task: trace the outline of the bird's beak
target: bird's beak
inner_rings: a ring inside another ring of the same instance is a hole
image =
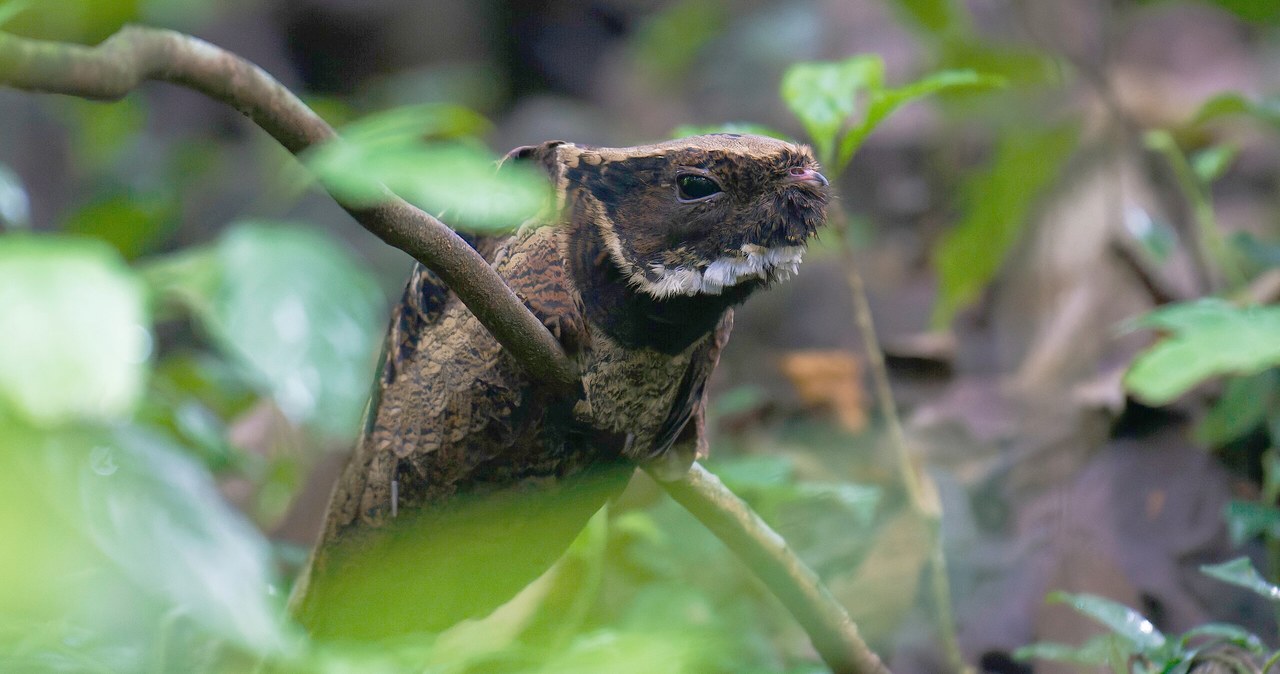
[[[787,183],[807,183],[816,187],[825,187],[829,186],[829,181],[823,174],[813,169],[796,167],[789,170],[788,174],[785,179]]]

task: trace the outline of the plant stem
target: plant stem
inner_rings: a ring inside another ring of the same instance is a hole
[[[849,234],[847,217],[838,204],[834,209],[833,225],[840,239],[843,266],[851,293],[855,320],[864,343],[871,376],[898,467],[899,477],[913,512],[925,522],[931,534],[930,547],[930,588],[936,611],[935,617],[948,663],[953,671],[963,673],[971,672],[960,649],[953,621],[951,595],[941,529],[941,509],[936,496],[912,461],[892,390],[884,355],[877,336],[864,281],[857,267]]]
[[[850,617],[813,572],[790,549],[783,538],[772,529],[714,475],[695,462],[685,476],[676,481],[664,481],[654,478],[672,498],[692,514],[740,558],[784,605],[807,632],[815,648],[834,674],[888,674],[888,670],[875,653],[867,647]]]

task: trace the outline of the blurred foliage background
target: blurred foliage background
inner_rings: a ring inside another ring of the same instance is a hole
[[[1003,0],[550,0],[233,0],[38,0],[0,5],[0,30],[26,36],[94,44],[128,21],[186,30],[256,61],[359,142],[307,158],[314,175],[357,199],[375,178],[468,230],[500,228],[540,196],[536,182],[494,183],[488,161],[510,147],[553,139],[622,146],[728,125],[817,142],[835,164],[841,198],[913,449],[937,486],[958,638],[966,659],[985,672],[1025,672],[1113,662],[1117,651],[1174,667],[1190,656],[1142,627],[1180,635],[1215,620],[1239,624],[1241,632],[1202,632],[1261,652],[1280,644],[1266,580],[1280,581],[1280,376],[1280,190],[1280,4],[1259,0],[1083,0],[1066,4]],[[148,85],[118,104],[0,91],[0,666],[5,671],[543,671],[821,672],[806,636],[722,546],[643,478],[585,531],[560,566],[487,621],[389,645],[309,644],[283,614],[284,597],[318,530],[329,489],[355,437],[390,302],[397,298],[411,261],[355,226],[294,159],[230,109],[173,86]],[[777,528],[831,587],[896,673],[943,671],[928,583],[929,527],[907,507],[868,387],[835,236],[817,244],[800,277],[744,305],[713,387],[713,469]],[[873,53],[883,70],[805,86],[849,91],[826,121],[792,117],[798,95],[782,85],[788,67]],[[958,71],[1002,86],[956,87],[903,107],[868,137],[858,136],[888,100],[876,91]],[[1092,645],[1092,649],[1023,651],[1054,659],[1020,660],[1014,650],[1036,641]]]

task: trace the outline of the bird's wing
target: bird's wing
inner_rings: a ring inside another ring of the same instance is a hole
[[[684,473],[696,458],[706,457],[708,450],[705,428],[706,407],[708,403],[707,384],[719,360],[721,351],[727,343],[733,324],[733,310],[728,310],[711,335],[694,353],[670,412],[659,433],[652,459],[652,466],[657,469],[660,476],[674,478]]]

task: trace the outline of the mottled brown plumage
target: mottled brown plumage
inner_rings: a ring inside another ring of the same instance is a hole
[[[516,149],[506,161],[531,162],[545,169],[557,189],[547,215],[507,237],[482,239],[476,248],[579,363],[581,388],[570,395],[533,381],[433,273],[418,265],[392,317],[381,374],[369,410],[365,433],[334,494],[313,575],[338,573],[326,550],[338,547],[376,548],[406,518],[424,516],[435,532],[450,528],[443,518],[455,501],[558,489],[573,490],[589,467],[618,467],[617,477],[590,483],[589,498],[573,497],[569,525],[557,536],[569,538],[610,492],[622,488],[631,461],[657,462],[676,474],[704,450],[703,423],[706,384],[732,327],[732,307],[753,292],[795,271],[805,242],[823,222],[827,186],[807,148],[761,137],[718,134],[631,148],[593,148],[558,142]],[[503,588],[475,606],[427,608],[403,629],[436,629],[502,601],[511,593]],[[556,539],[519,546],[533,559],[527,570],[535,576],[569,541]],[[449,550],[430,550],[435,564],[448,559]],[[514,589],[531,579],[515,573]]]

